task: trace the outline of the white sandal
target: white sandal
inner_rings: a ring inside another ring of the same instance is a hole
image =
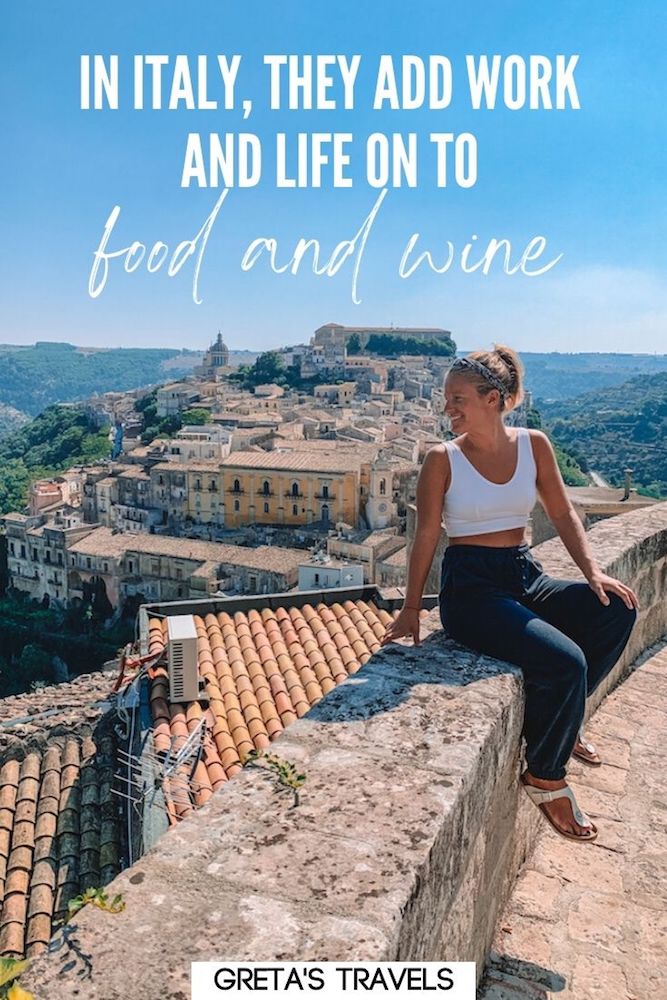
[[[602,761],[594,745],[585,739],[583,729],[580,729],[577,738],[577,742],[572,752],[572,756],[592,766],[600,766]],[[582,749],[577,749],[578,746]]]
[[[537,805],[540,810],[556,832],[567,839],[586,842],[594,841],[598,835],[590,819],[579,808],[572,790],[568,785],[563,788],[552,790],[541,789],[528,783],[522,778],[522,785],[532,802]],[[546,803],[554,801],[560,798],[569,798],[571,805],[574,819],[577,824],[588,829],[588,833],[584,835],[570,833],[560,828],[554,821],[550,815],[543,807]]]

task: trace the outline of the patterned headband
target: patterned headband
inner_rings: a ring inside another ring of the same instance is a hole
[[[464,370],[473,371],[478,374],[499,391],[503,400],[507,398],[509,394],[507,387],[504,384],[486,365],[472,358],[464,357],[462,358],[457,358],[450,367],[450,372]]]

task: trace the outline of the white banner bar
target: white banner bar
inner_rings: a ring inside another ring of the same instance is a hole
[[[476,990],[475,962],[432,962],[416,963],[382,962],[378,963],[350,962],[283,962],[192,962],[192,1000],[302,1000],[338,1000],[342,997],[352,1000],[382,1000],[440,1000],[475,1000]]]

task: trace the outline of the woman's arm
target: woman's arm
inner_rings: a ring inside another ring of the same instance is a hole
[[[389,627],[382,640],[383,645],[405,635],[412,635],[415,643],[419,645],[419,615],[424,587],[442,531],[442,512],[445,494],[449,481],[449,460],[445,449],[439,445],[431,449],[425,457],[418,479],[416,495],[417,516],[413,543],[408,566],[406,594],[403,606],[399,615]]]
[[[637,599],[633,591],[620,581],[603,573],[593,556],[585,530],[568,497],[552,445],[547,436],[539,431],[531,430],[530,435],[537,468],[537,489],[546,512],[562,540],[565,547],[586,578],[590,586],[604,605],[610,604],[606,591],[616,592],[629,607],[638,607]]]

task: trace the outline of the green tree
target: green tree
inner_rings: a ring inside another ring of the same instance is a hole
[[[0,478],[0,513],[6,513],[10,511],[21,511],[26,503],[28,490],[31,479],[30,473],[22,460],[17,458],[9,460],[0,460],[2,464],[2,474]]]
[[[182,417],[182,421],[183,425],[203,425],[209,423],[211,418],[211,414],[209,410],[202,408],[193,408],[183,412]]]
[[[268,383],[281,382],[285,375],[285,366],[281,355],[275,351],[261,353],[255,361],[252,371],[252,378],[255,386]]]
[[[361,353],[361,344],[359,336],[357,333],[352,333],[347,340],[346,346],[347,352],[354,355]]]

